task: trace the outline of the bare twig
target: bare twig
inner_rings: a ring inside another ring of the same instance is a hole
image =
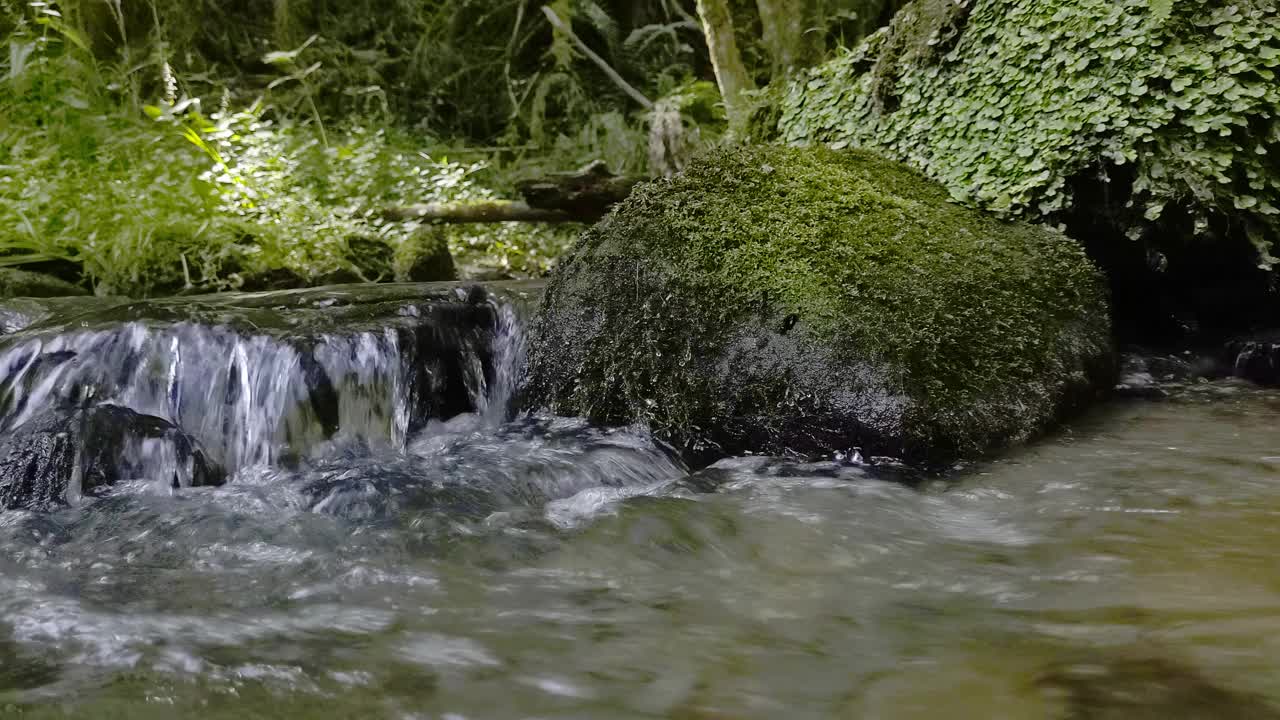
[[[545,6],[541,9],[554,27],[562,32],[574,42],[587,58],[593,62],[621,89],[645,108],[649,110],[653,109],[653,102],[628,82],[610,66],[606,60],[589,48],[557,14],[549,6]]]
[[[506,87],[511,104],[510,118],[515,118],[519,112],[520,102],[516,96],[511,74],[512,58],[517,48],[519,37],[519,32],[521,28],[528,0],[520,0],[517,15],[507,47],[504,65],[504,75],[506,82]]]

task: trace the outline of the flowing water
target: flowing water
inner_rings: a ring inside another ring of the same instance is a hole
[[[0,511],[0,716],[110,718],[884,718],[1280,718],[1280,393],[1230,381],[1174,385],[1164,400],[1114,400],[1031,447],[940,481],[885,467],[738,457],[691,474],[639,429],[604,430],[570,419],[506,415],[521,350],[520,323],[510,305],[492,303],[496,319],[482,353],[465,334],[446,338],[461,361],[438,371],[467,388],[468,411],[433,417],[443,404],[405,400],[425,387],[413,369],[425,346],[414,335],[371,325],[336,332],[311,316],[270,337],[181,322],[74,323],[0,342],[0,367],[10,368],[0,433],[61,394],[86,393],[174,422],[197,438],[230,475],[224,486],[173,489],[166,469],[52,511]],[[65,364],[68,348],[90,358],[94,361]],[[327,402],[310,397],[322,374]],[[308,295],[316,310],[338,310]]]

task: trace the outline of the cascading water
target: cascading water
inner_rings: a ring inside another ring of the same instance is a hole
[[[523,349],[519,295],[435,286],[375,287],[59,307],[1,302],[0,386],[0,716],[172,718],[320,717],[421,718],[877,717],[896,720],[952,715],[1018,718],[1276,718],[1278,645],[1267,640],[1280,600],[1272,575],[1280,498],[1273,428],[1280,419],[1280,395],[1232,382],[1165,384],[1163,400],[1115,403],[1076,423],[1072,431],[945,482],[854,464],[757,457],[728,459],[691,474],[642,431],[593,428],[582,420],[508,414]]]
[[[218,296],[118,305],[30,327],[0,340],[0,500],[5,506],[38,509],[75,501],[126,481],[145,479],[155,488],[290,481],[319,509],[383,507],[388,496],[416,497],[429,506],[446,485],[451,493],[473,480],[440,482],[448,464],[476,460],[474,450],[503,432],[523,364],[524,338],[517,298],[474,287],[412,287]],[[484,507],[494,498],[537,504],[601,482],[601,473],[566,467],[566,475],[545,478],[544,488],[530,485],[525,472],[495,474],[486,480]],[[647,453],[665,477],[675,465],[657,448]],[[545,436],[527,447],[532,458],[548,447]],[[555,436],[548,425],[539,434]]]
[[[514,308],[478,290],[448,289],[408,298],[374,297],[374,302],[360,303],[318,292],[272,299],[263,297],[196,299],[183,303],[140,303],[80,317],[73,323],[32,328],[0,341],[0,434],[11,434],[52,412],[65,414],[96,405],[116,406],[179,428],[214,463],[233,475],[245,468],[296,462],[335,442],[404,449],[410,434],[430,421],[475,412],[492,424],[505,417],[523,343]],[[172,467],[151,466],[139,455],[130,469],[150,477],[172,477]]]
[[[525,365],[525,336],[522,322],[513,306],[509,304],[499,305],[491,346],[493,372],[487,376],[481,367],[473,368],[472,376],[487,382],[474,393],[477,409],[487,425],[493,427],[505,421],[514,395],[521,379],[520,375]]]

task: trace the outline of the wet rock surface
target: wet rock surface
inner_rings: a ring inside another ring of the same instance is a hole
[[[1203,382],[1231,374],[1225,368],[1220,359],[1213,353],[1187,350],[1176,353],[1159,353],[1135,348],[1122,354],[1120,364],[1120,375],[1114,390],[1119,397],[1150,399],[1162,399],[1191,384]]]
[[[1261,384],[1271,386],[1280,385],[1280,331],[1273,331],[1231,341],[1226,346],[1226,359],[1231,374]]]
[[[107,307],[127,301],[119,298],[75,297],[41,298],[19,297],[0,300],[0,336],[13,333],[43,321],[56,317],[68,319],[84,313],[100,312]]]
[[[220,485],[224,478],[223,470],[210,462],[195,440],[166,420],[112,405],[102,405],[76,410],[51,410],[38,415],[0,437],[0,509],[45,510],[96,494],[120,481],[148,477],[173,488]]]

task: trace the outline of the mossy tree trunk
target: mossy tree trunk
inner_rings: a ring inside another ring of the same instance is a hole
[[[278,48],[289,48],[294,46],[293,25],[289,0],[274,0],[273,7],[273,38]]]
[[[727,0],[697,0],[697,9],[703,28],[716,78],[724,101],[730,130],[736,136],[741,137],[745,132],[750,116],[750,99],[745,93],[755,89],[755,85],[745,66],[735,38],[732,19]]]
[[[796,70],[807,66],[817,61],[821,53],[822,35],[817,27],[819,23],[817,0],[756,0],[763,31],[763,40],[772,64],[771,77],[776,79],[788,76]]]

